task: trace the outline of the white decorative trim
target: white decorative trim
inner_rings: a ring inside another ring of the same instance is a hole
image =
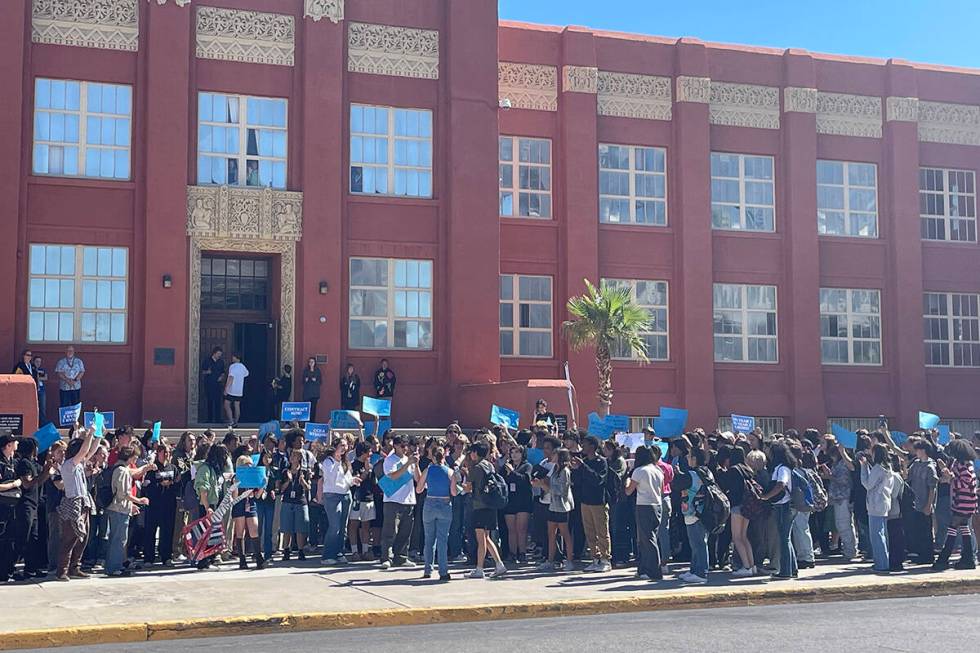
[[[547,111],[556,111],[558,106],[557,97],[557,69],[553,66],[508,62],[498,62],[498,98],[509,100],[513,108]]]
[[[784,90],[784,112],[816,113],[817,109],[817,96],[818,92],[816,88],[800,87],[786,87]]]
[[[597,93],[599,115],[655,120],[672,120],[671,78],[663,77],[603,71],[599,71]]]
[[[311,18],[316,22],[318,22],[325,17],[335,24],[344,18],[344,0],[304,0],[304,17]]]
[[[349,22],[348,27],[348,70],[352,72],[426,79],[439,79],[439,31],[354,22]]]
[[[953,144],[980,146],[980,106],[949,103],[932,102],[920,100],[918,104],[918,135],[920,141]]]
[[[880,97],[834,93],[818,91],[816,125],[818,134],[826,134],[878,138],[882,137],[882,105]]]
[[[598,89],[598,82],[599,72],[596,67],[572,66],[564,66],[562,88],[563,92],[572,92],[592,94],[596,94]]]
[[[678,76],[676,79],[676,102],[706,103],[710,103],[710,94],[711,82],[710,78],[704,77]]]
[[[295,365],[295,332],[296,294],[295,277],[296,243],[302,236],[302,193],[256,189],[202,186],[189,186],[188,191],[187,232],[190,237],[190,275],[188,342],[188,424],[198,423],[201,307],[201,251],[224,251],[278,254],[280,258],[280,296],[279,300],[280,356],[282,364]]]
[[[174,0],[176,5],[179,7],[183,7],[191,3],[191,0]],[[160,6],[167,4],[168,0],[156,0],[157,5]],[[148,0],[146,1],[150,2],[153,0]]]
[[[32,0],[32,41],[37,43],[127,51],[137,51],[139,29],[137,0]]]
[[[710,86],[709,121],[713,124],[732,126],[768,129],[780,129],[779,91],[777,87],[719,82],[712,80]]]
[[[886,98],[886,121],[897,121],[916,122],[918,119],[918,97],[900,97],[890,96]]]
[[[294,17],[289,15],[201,6],[197,8],[196,31],[196,53],[198,58],[288,66],[294,65],[295,37]]]

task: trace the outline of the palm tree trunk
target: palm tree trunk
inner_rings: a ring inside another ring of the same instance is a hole
[[[612,369],[611,356],[608,348],[605,344],[601,344],[596,347],[596,364],[598,375],[598,385],[599,417],[604,419],[610,412],[613,396],[611,379]]]

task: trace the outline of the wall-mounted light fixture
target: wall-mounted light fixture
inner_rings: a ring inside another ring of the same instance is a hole
[[[327,295],[329,288],[328,281],[319,281],[319,293],[322,295]]]
[[[162,278],[162,284],[163,288],[168,289],[172,288],[173,283],[171,275],[165,274]]]

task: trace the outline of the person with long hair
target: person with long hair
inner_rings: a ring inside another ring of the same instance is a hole
[[[953,461],[949,467],[944,467],[942,473],[950,485],[952,519],[947,530],[943,548],[932,568],[935,572],[949,569],[949,558],[955,546],[957,538],[961,537],[960,558],[955,565],[956,570],[975,569],[976,565],[974,544],[970,531],[970,520],[978,508],[977,479],[974,463],[976,459],[976,452],[966,440],[956,439],[946,445],[945,452]]]
[[[322,379],[322,371],[318,368],[316,357],[312,356],[307,359],[307,365],[304,367],[302,379],[302,401],[310,403],[310,421],[316,422],[317,410],[317,405],[320,398]]]
[[[627,481],[624,489],[626,495],[636,495],[635,518],[638,559],[636,577],[651,580],[663,580],[661,556],[657,534],[662,516],[662,506],[664,483],[663,473],[660,467],[656,464],[662,453],[658,447],[639,446],[634,455],[634,468]]]
[[[935,561],[934,539],[932,518],[936,504],[938,483],[939,479],[932,446],[927,440],[915,438],[912,444],[914,459],[909,469],[907,483],[913,495],[912,511],[908,514],[909,523],[908,534],[910,553],[914,555],[913,564],[932,565]]]
[[[303,449],[295,448],[289,452],[289,466],[284,470],[277,489],[283,498],[280,516],[280,531],[283,536],[283,561],[290,560],[292,544],[296,544],[298,560],[302,561],[306,559],[304,547],[310,526],[309,507],[310,491],[312,487],[312,474],[310,469],[303,466]]]
[[[861,467],[861,481],[867,493],[866,500],[868,515],[868,524],[875,571],[887,573],[890,568],[888,552],[887,519],[891,504],[895,483],[889,461],[888,450],[883,444],[876,443],[872,446],[870,456],[864,452],[858,457]]]
[[[232,507],[233,533],[232,552],[237,554],[240,569],[248,569],[247,555],[251,554],[257,569],[263,569],[266,563],[259,546],[259,523],[256,505],[256,501],[265,493],[263,489],[252,489],[244,491],[237,490],[236,499],[243,494],[247,495]],[[242,455],[236,459],[236,469],[253,467],[251,455]]]
[[[732,540],[742,566],[733,572],[733,577],[747,577],[754,576],[757,572],[752,549],[748,537],[748,531],[749,519],[741,513],[741,509],[745,496],[746,483],[754,482],[754,472],[745,464],[745,454],[742,448],[734,447],[727,451],[728,459],[724,466],[724,472],[719,468],[718,475],[719,484],[728,496],[731,506],[731,522]],[[719,455],[719,467],[722,463]]]
[[[475,569],[470,573],[469,578],[485,578],[483,567],[488,552],[496,564],[490,578],[499,578],[507,573],[507,569],[503,562],[502,557],[491,535],[497,524],[497,511],[485,502],[485,497],[488,480],[495,470],[488,458],[491,454],[491,444],[482,440],[476,442],[469,447],[469,471],[468,480],[463,486],[471,494],[473,503],[472,522],[475,534],[476,548]]]
[[[418,494],[427,492],[422,513],[422,520],[424,532],[423,557],[424,562],[423,579],[431,578],[434,557],[439,570],[439,579],[444,582],[451,580],[448,568],[448,545],[449,531],[452,520],[452,498],[457,494],[457,486],[453,479],[453,472],[446,464],[444,447],[435,443],[430,450],[430,464],[422,471],[416,490]]]
[[[144,537],[143,552],[145,565],[154,564],[156,549],[159,548],[160,560],[165,567],[173,566],[174,546],[174,529],[177,522],[177,506],[179,495],[179,475],[176,467],[171,461],[171,453],[169,445],[161,441],[153,449],[155,456],[154,462],[156,469],[147,472],[144,478],[143,495],[151,501],[144,511],[145,520],[143,533]]]
[[[371,461],[374,451],[375,442],[360,441],[355,444],[354,459],[351,464],[351,472],[360,482],[351,490],[352,496],[351,510],[348,519],[348,536],[354,561],[364,560],[369,561],[374,559],[371,547],[378,543],[377,530],[373,525],[376,515],[377,504],[375,495],[377,488],[377,480],[374,474],[374,466]]]
[[[771,478],[772,483],[761,498],[771,502],[778,535],[779,551],[779,569],[771,576],[775,580],[786,580],[798,577],[798,565],[791,537],[793,520],[795,516],[790,503],[790,497],[792,490],[792,470],[799,464],[784,442],[778,441],[772,444],[770,451],[773,471]]]
[[[629,469],[621,447],[613,440],[607,440],[602,444],[603,454],[606,459],[608,468],[607,479],[608,499],[610,511],[610,529],[612,560],[612,566],[617,567],[628,564],[633,550],[633,536],[635,521],[635,502],[625,494],[625,482],[629,475]],[[663,555],[670,555],[666,550]]]
[[[553,468],[548,475],[534,480],[534,485],[549,493],[549,504],[547,521],[548,557],[538,568],[543,571],[572,571],[574,567],[572,559],[572,551],[573,543],[569,526],[568,517],[574,505],[571,487],[571,452],[563,447],[555,451]],[[558,536],[562,537],[562,543],[565,557],[564,564],[558,558]]]
[[[526,447],[517,444],[510,446],[503,470],[508,487],[508,503],[504,510],[504,518],[508,535],[508,548],[516,564],[524,563],[527,550],[527,532],[533,505],[532,488],[531,483],[532,467],[527,460]]]
[[[361,382],[353,364],[348,363],[344,374],[340,379],[341,408],[344,410],[358,410],[360,402],[360,394]]]
[[[321,464],[322,476],[322,503],[327,523],[325,529],[321,559],[321,564],[328,565],[347,564],[348,560],[343,554],[343,543],[352,503],[351,490],[361,484],[361,477],[353,475],[351,465],[347,457],[348,443],[344,437],[335,437]]]
[[[220,503],[225,493],[226,475],[231,472],[230,457],[228,450],[223,444],[212,444],[206,451],[206,458],[197,468],[194,483],[194,488],[199,500],[197,519],[211,515]],[[216,556],[210,556],[195,564],[199,570],[211,569]]]

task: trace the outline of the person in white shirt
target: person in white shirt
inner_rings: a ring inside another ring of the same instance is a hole
[[[415,566],[407,558],[406,554],[414,524],[414,513],[416,502],[416,494],[415,483],[420,477],[417,454],[407,455],[409,442],[404,436],[396,435],[391,439],[392,451],[385,459],[383,467],[385,477],[395,482],[402,481],[401,485],[390,494],[385,490],[384,497],[384,518],[381,539],[381,564],[382,568]],[[407,474],[411,477],[406,481],[402,478]]]
[[[343,539],[352,504],[351,488],[359,485],[361,481],[360,477],[356,477],[352,474],[351,465],[347,457],[348,441],[342,437],[335,437],[321,465],[322,475],[322,504],[327,521],[324,537],[321,565],[347,564],[347,559],[342,553]]]
[[[661,557],[657,535],[662,513],[662,504],[664,477],[663,472],[657,464],[662,451],[657,447],[639,446],[635,453],[634,469],[625,486],[626,495],[636,494],[636,523],[638,550],[638,562],[637,577],[653,580],[662,580]]]
[[[795,551],[791,539],[791,529],[795,514],[790,504],[790,500],[793,487],[792,470],[799,464],[785,443],[777,442],[772,445],[770,452],[773,467],[772,484],[767,492],[760,497],[766,501],[772,501],[780,545],[779,570],[771,577],[776,580],[791,579],[798,576],[798,566]]]
[[[232,357],[232,363],[228,368],[224,394],[224,409],[229,425],[233,427],[238,426],[241,411],[240,404],[243,398],[245,380],[249,375],[249,371],[241,361],[240,357],[236,352]]]

